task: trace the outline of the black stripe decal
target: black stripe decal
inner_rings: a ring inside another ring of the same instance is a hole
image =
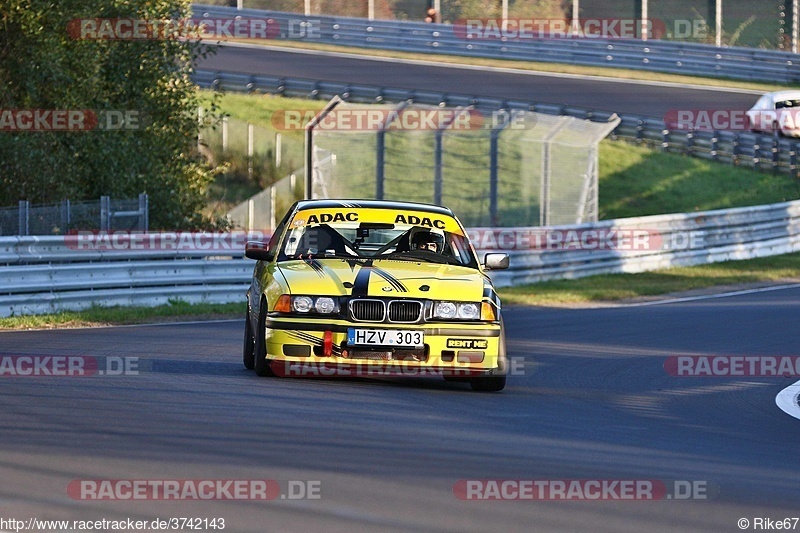
[[[312,344],[316,346],[322,346],[324,341],[321,339],[310,334],[306,333],[302,331],[286,331],[286,334],[301,341],[306,342]],[[334,355],[340,355],[342,351],[341,346],[333,343],[332,347],[332,351]]]
[[[396,278],[388,272],[375,266],[374,272],[386,281],[391,284],[393,288],[399,292],[408,292],[407,288]]]
[[[325,278],[325,272],[322,264],[314,258],[306,260],[306,264],[315,271],[320,278]]]
[[[357,274],[353,284],[352,297],[364,297],[368,295],[369,279],[373,269],[371,260],[363,264],[361,268]]]

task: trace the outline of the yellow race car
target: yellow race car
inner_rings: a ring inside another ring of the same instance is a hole
[[[474,390],[497,391],[505,388],[507,365],[500,301],[485,270],[508,268],[508,254],[489,253],[481,265],[462,225],[449,209],[432,205],[378,200],[310,200],[295,203],[280,222],[268,243],[247,242],[245,256],[257,260],[247,298],[243,358],[245,367],[262,376],[421,376],[440,375],[452,381],[468,381]]]

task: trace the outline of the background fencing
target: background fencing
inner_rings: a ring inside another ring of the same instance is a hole
[[[589,224],[544,228],[476,228],[468,230],[480,255],[492,251],[507,251],[511,257],[509,270],[489,272],[499,287],[552,279],[573,278],[603,273],[640,272],[670,267],[782,254],[800,250],[800,200],[787,203],[685,214],[662,215],[605,221]],[[197,247],[150,250],[99,251],[80,247],[66,237],[0,237],[0,292],[0,317],[85,308],[95,305],[159,305],[177,299],[189,302],[242,302],[255,265],[254,261],[242,259],[245,237],[239,239],[239,246],[202,250]],[[597,239],[601,232],[645,232],[648,246],[568,246],[570,231],[580,236],[595,231],[593,242],[621,243],[619,238]],[[567,237],[554,249],[534,246],[531,235],[541,231]]]
[[[668,2],[649,2],[647,14],[642,14],[642,0],[579,0],[578,18],[597,20],[613,18],[631,20],[640,19],[645,16],[663,26],[666,32],[665,39],[680,41],[715,42],[717,31],[715,2],[707,0],[672,0]],[[750,0],[723,0],[720,17],[722,44],[775,49],[790,49],[792,31],[795,23],[792,11],[792,0],[767,0],[761,3]],[[424,22],[431,0],[373,0],[373,11],[369,10],[370,0],[316,0],[309,2],[302,0],[241,0],[242,6],[247,9],[270,10],[320,16],[373,18],[381,20],[413,21]],[[485,2],[474,0],[440,0],[440,19],[446,23],[468,18],[498,18],[502,16],[501,1]],[[529,17],[573,19],[572,3],[559,0],[509,0],[509,18]],[[205,3],[221,6],[237,6],[237,0],[209,0]]]
[[[291,41],[428,54],[433,53],[468,57],[560,63],[597,67],[623,68],[647,71],[791,84],[800,81],[800,63],[796,54],[786,51],[736,47],[717,47],[707,44],[661,40],[606,39],[602,38],[469,39],[457,34],[452,25],[386,21],[351,18],[301,15],[275,11],[243,10],[194,4],[194,15],[200,17],[232,18],[237,16],[273,19],[282,28],[279,38]],[[303,29],[293,34],[295,28]]]
[[[497,226],[567,224],[597,220],[598,162],[598,144],[620,121],[615,117],[605,123],[519,111],[483,114],[474,109],[425,106],[413,104],[366,106],[334,100],[311,129],[313,178],[310,191],[313,198],[387,199],[446,205],[458,213],[463,224]]]
[[[237,92],[259,92],[287,96],[328,100],[338,95],[346,101],[372,103],[409,101],[432,105],[471,106],[490,113],[499,109],[533,111],[544,114],[564,115],[606,123],[614,114],[608,112],[563,105],[544,104],[527,101],[516,101],[462,94],[442,93],[376,86],[358,85],[304,79],[258,76],[236,73],[200,70],[194,73],[194,80],[200,87]],[[694,131],[669,128],[662,119],[633,115],[620,115],[621,122],[611,134],[612,139],[619,138],[645,144],[667,152],[679,153],[729,164],[750,167],[757,170],[789,174],[798,177],[798,152],[800,145],[798,140],[751,132],[717,131]]]
[[[20,201],[17,207],[0,208],[0,235],[30,235],[65,234],[71,231],[84,230],[130,230],[147,231],[149,227],[148,212],[149,214],[148,194],[140,194],[137,199],[113,199],[107,196],[102,196],[99,201],[90,201],[76,202],[65,200],[58,204],[43,204],[33,205],[26,201]]]

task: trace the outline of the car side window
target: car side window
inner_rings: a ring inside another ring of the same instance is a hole
[[[279,223],[273,232],[268,244],[268,249],[272,252],[277,251],[278,242],[286,227],[294,211],[294,204],[287,212],[283,218]]]

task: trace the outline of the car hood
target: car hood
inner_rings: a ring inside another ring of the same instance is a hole
[[[484,277],[478,270],[460,266],[395,260],[359,261],[339,259],[313,259],[282,262],[278,264],[278,269],[285,279],[292,294],[339,296],[357,296],[419,298],[438,300],[480,301],[483,295]]]

